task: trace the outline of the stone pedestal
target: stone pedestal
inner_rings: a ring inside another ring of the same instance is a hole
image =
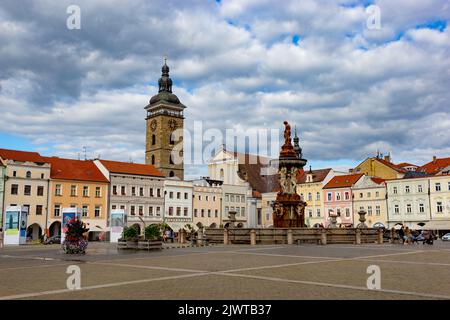
[[[325,229],[322,229],[321,234],[321,243],[322,245],[326,245],[327,243],[327,234]]]
[[[202,246],[203,244],[203,230],[201,227],[198,231],[197,242],[197,246]]]
[[[356,244],[361,244],[361,231],[360,229],[356,229],[356,234],[355,232],[356,240]]]
[[[179,242],[182,244],[186,243],[186,231],[183,229],[181,229],[179,233]]]
[[[287,232],[287,244],[289,245],[293,244],[293,233],[291,229],[288,229]]]
[[[256,232],[253,228],[250,232],[250,244],[252,245],[256,245]]]
[[[224,245],[228,245],[229,243],[229,234],[228,229],[224,229]]]
[[[377,234],[378,238],[377,241],[378,239],[378,244],[383,244],[383,231],[382,229],[378,229],[378,233]]]

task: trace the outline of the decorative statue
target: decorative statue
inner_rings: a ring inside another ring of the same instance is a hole
[[[291,127],[287,121],[284,121],[285,129],[284,134],[285,144],[290,144],[291,140]]]

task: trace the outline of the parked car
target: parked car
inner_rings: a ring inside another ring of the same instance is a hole
[[[59,235],[55,235],[57,236],[53,236],[48,238],[44,241],[44,244],[59,244],[61,241],[61,236]]]
[[[445,234],[443,237],[442,235],[442,239],[441,237],[442,241],[450,241],[450,233]]]

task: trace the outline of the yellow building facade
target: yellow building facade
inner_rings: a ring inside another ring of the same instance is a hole
[[[407,170],[392,163],[389,156],[385,156],[383,159],[378,157],[372,157],[366,159],[362,162],[354,169],[354,173],[362,173],[368,176],[374,177],[378,177],[386,180],[391,179],[398,179],[403,177],[407,171]]]

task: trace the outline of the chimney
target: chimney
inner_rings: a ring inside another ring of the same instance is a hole
[[[434,154],[433,159],[433,163],[436,163],[437,158]]]
[[[390,163],[391,161],[390,155],[386,155],[385,157],[384,155],[384,160]]]

